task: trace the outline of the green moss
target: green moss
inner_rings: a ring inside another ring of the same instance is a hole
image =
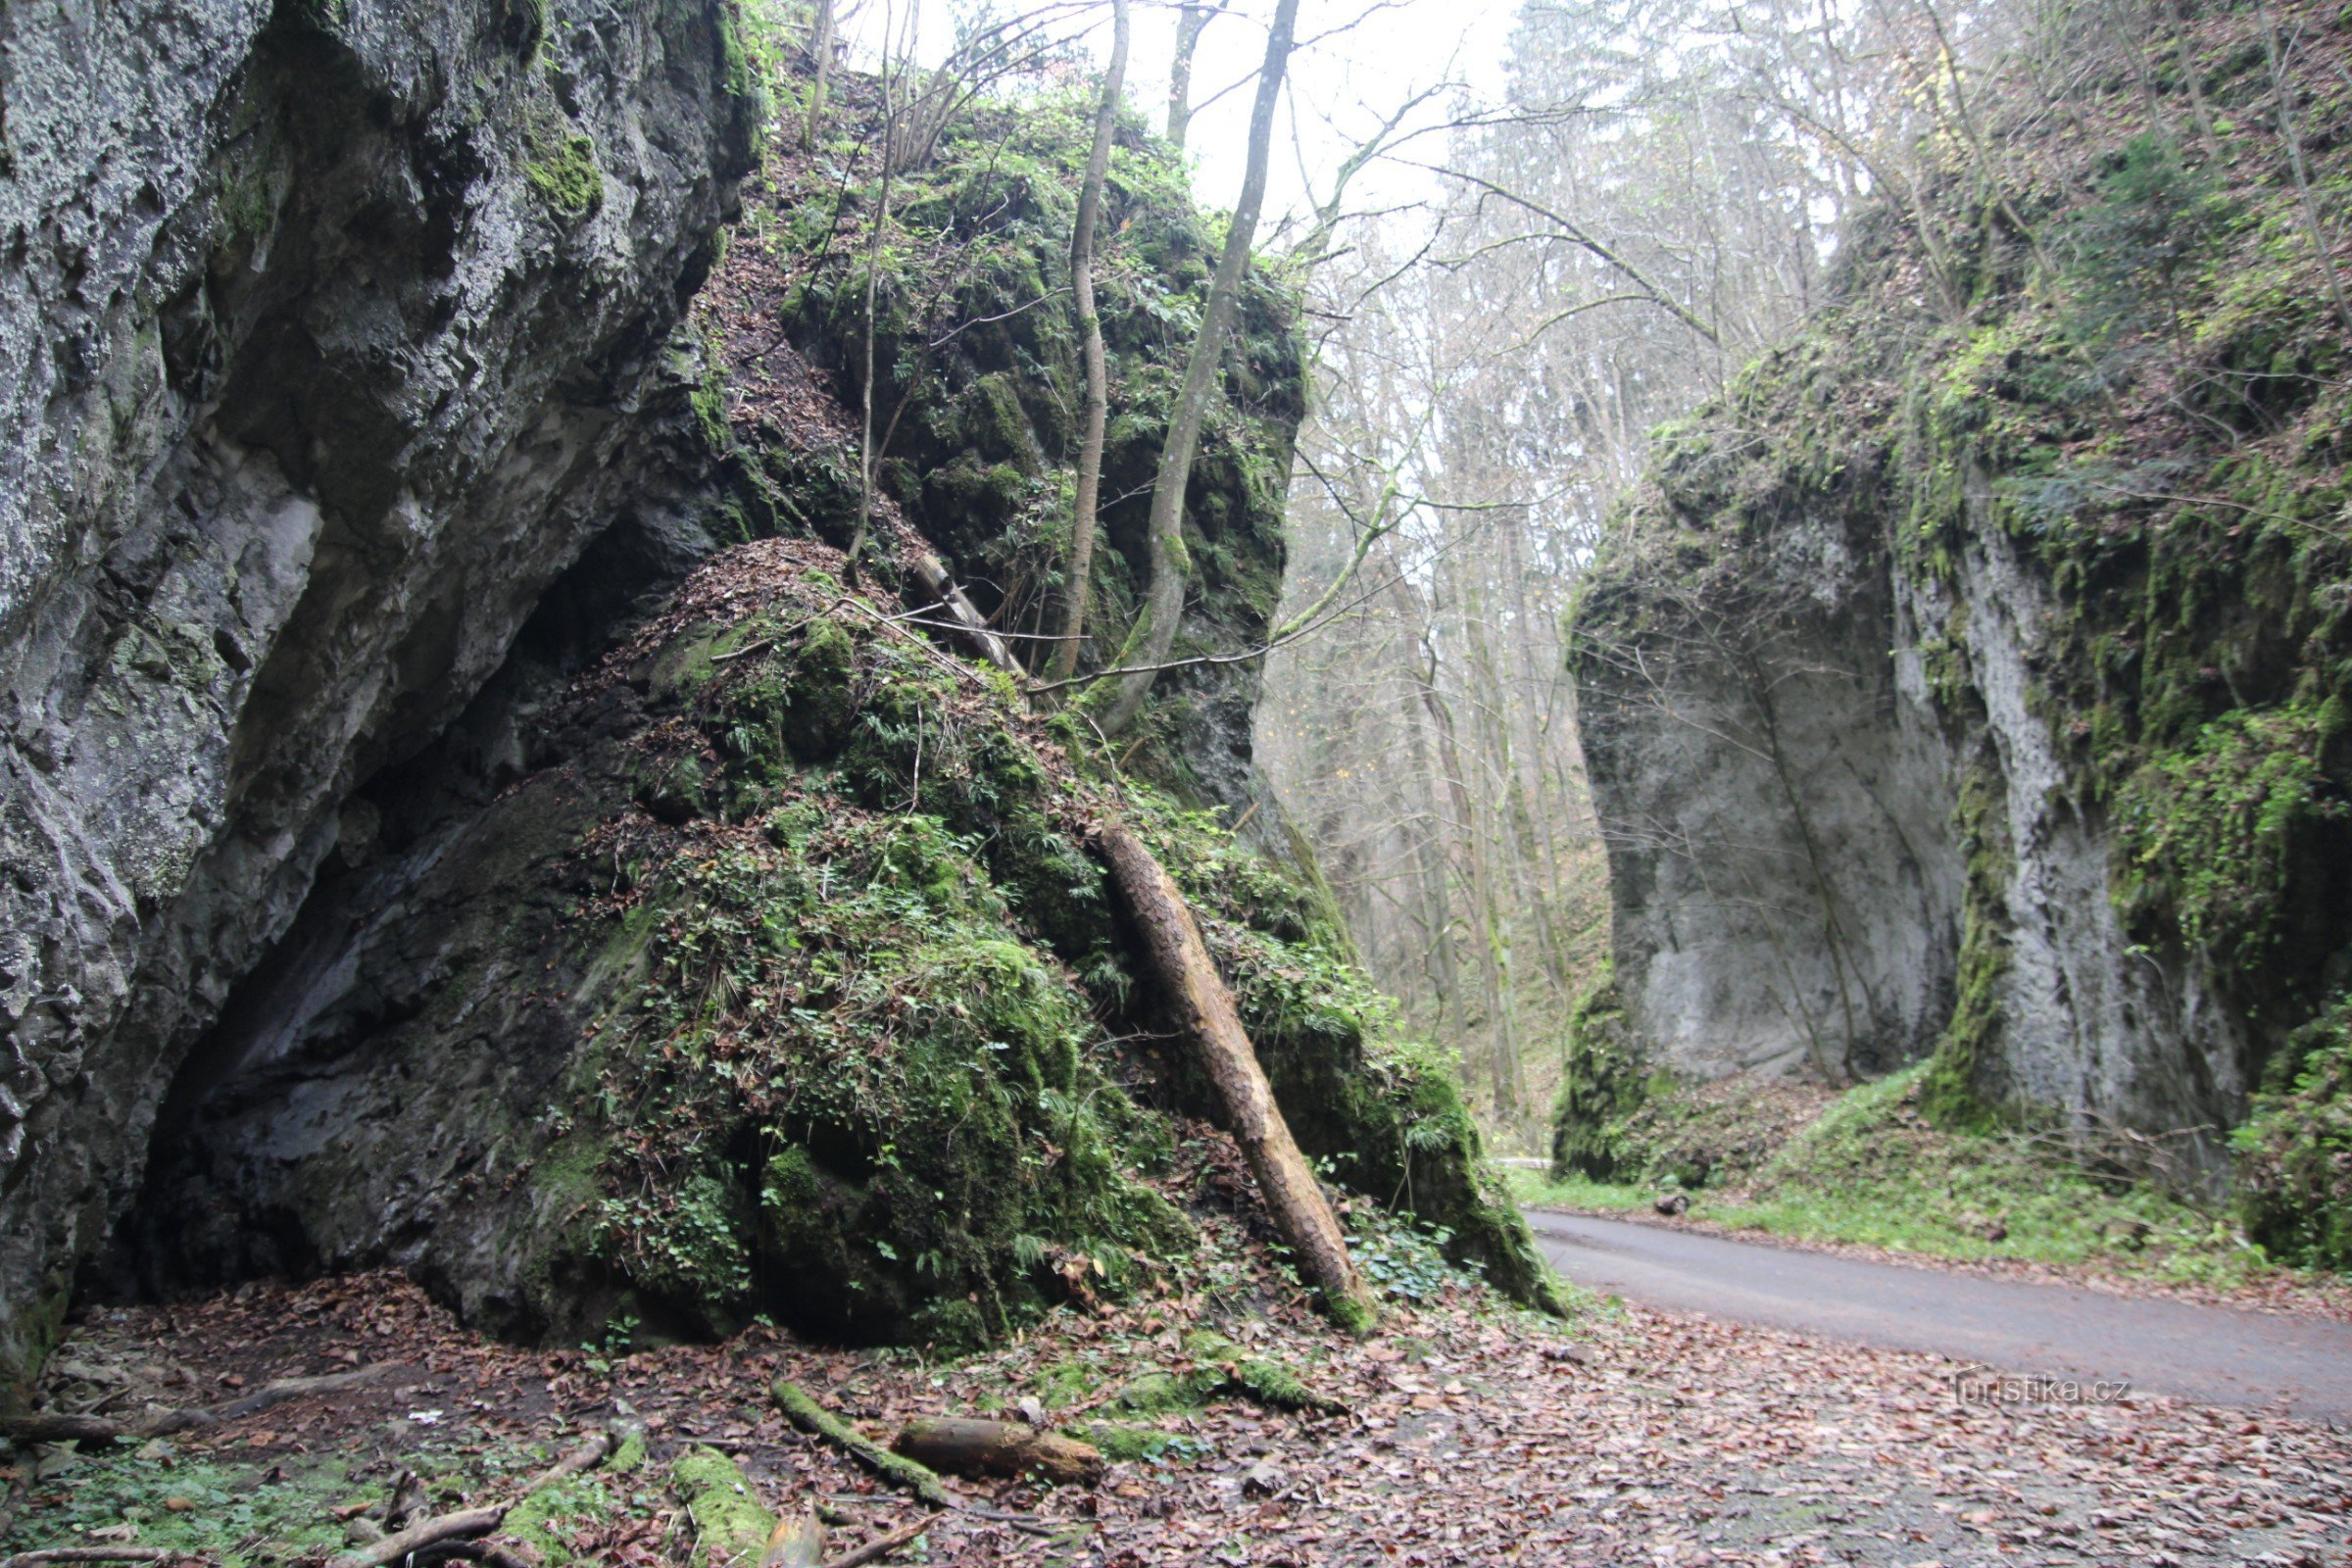
[[[672,1465],[672,1485],[685,1503],[693,1526],[697,1560],[721,1568],[754,1568],[775,1524],[775,1517],[762,1506],[736,1461],[712,1449],[698,1446],[680,1455]]]
[[[2000,1118],[1995,1092],[1988,1088],[1996,1067],[2005,1018],[2000,991],[2010,963],[2007,892],[2015,856],[2008,837],[2005,791],[1991,766],[1980,762],[1964,783],[1956,814],[1965,870],[1957,1001],[1935,1050],[1919,1093],[1921,1106],[1936,1126],[1953,1131],[1989,1131]]]
[[[616,1513],[616,1503],[605,1482],[597,1476],[572,1477],[536,1490],[510,1511],[501,1527],[501,1533],[529,1549],[534,1560],[550,1568],[562,1568],[577,1559],[568,1544],[579,1528],[607,1521]]]
[[[2278,1258],[2295,1263],[2338,1269],[2352,1268],[2352,996],[2338,998],[2329,1009],[2297,1032],[2273,1062],[2247,1122],[2233,1136],[2240,1180],[2240,1206],[2249,1235]]]
[[[103,1449],[76,1456],[58,1500],[16,1516],[0,1544],[0,1552],[89,1546],[92,1531],[133,1527],[139,1547],[158,1548],[232,1568],[326,1557],[345,1544],[334,1508],[381,1502],[384,1489],[373,1483],[354,1487],[348,1458],[293,1452],[248,1461],[184,1449],[168,1443],[131,1449]]]
[[[2185,745],[2158,750],[2119,789],[2114,817],[2124,844],[2119,904],[2141,912],[2160,903],[2185,938],[2222,964],[2244,970],[2261,966],[2277,950],[2284,895],[2313,827],[2344,815],[2344,804],[2332,797],[2321,761],[2322,709],[2299,703],[2274,710],[2233,710],[2200,728]]]
[[[1553,1110],[1552,1169],[1555,1180],[1577,1173],[1599,1181],[1618,1177],[1625,1162],[1622,1122],[1646,1097],[1646,1073],[1622,1006],[1611,966],[1605,965],[1571,1006],[1564,1037],[1562,1080]]]
[[[1093,1446],[1112,1462],[1172,1463],[1199,1462],[1210,1453],[1208,1446],[1191,1435],[1165,1432],[1154,1428],[1119,1423],[1097,1421],[1069,1430],[1069,1435]]]
[[[523,119],[525,153],[522,171],[531,189],[559,221],[569,226],[594,214],[603,205],[605,185],[593,139],[572,122],[550,98],[533,102]]]

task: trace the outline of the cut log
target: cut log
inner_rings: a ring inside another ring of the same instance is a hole
[[[823,1527],[814,1511],[784,1515],[769,1537],[760,1559],[760,1568],[820,1568],[824,1543]]]
[[[1092,1487],[1102,1480],[1105,1466],[1101,1451],[1080,1441],[1023,1424],[974,1418],[933,1418],[908,1422],[893,1444],[894,1450],[934,1470],[969,1477],[1015,1479],[1037,1475],[1054,1484]]]
[[[887,1482],[941,1509],[956,1509],[959,1503],[946,1488],[937,1474],[917,1461],[895,1454],[862,1436],[789,1380],[778,1379],[771,1392],[776,1402],[797,1428],[832,1444],[854,1457]]]
[[[1376,1319],[1375,1301],[1348,1254],[1343,1233],[1316,1178],[1289,1131],[1232,998],[1207,951],[1184,897],[1151,851],[1122,823],[1111,817],[1099,826],[1097,840],[1144,937],[1144,946],[1177,1021],[1192,1042],[1276,1225],[1334,1322],[1355,1335],[1369,1333]]]

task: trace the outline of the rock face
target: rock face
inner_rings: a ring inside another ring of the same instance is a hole
[[[1840,298],[1795,342],[1750,368],[1717,405],[1662,436],[1654,474],[1602,562],[1578,617],[1573,660],[1596,808],[1611,844],[1616,987],[1638,1056],[1707,1078],[1754,1067],[1843,1079],[1934,1055],[1923,1096],[1940,1121],[2059,1121],[2086,1134],[2181,1132],[2213,1164],[2269,1071],[2275,1093],[2294,1082],[2303,1027],[2352,983],[2342,892],[2352,881],[2352,541],[2343,530],[2342,325],[2290,178],[2261,40],[2246,18],[2199,29],[2187,67],[2237,121],[2207,140],[2181,82],[2131,106],[2092,83],[2094,122],[2009,128],[2000,222],[1984,219],[1974,169],[1950,171],[1921,220],[1887,213],[1852,237]],[[2285,78],[2316,181],[2344,163],[2345,105],[2307,64]],[[2341,16],[2295,7],[2314,37],[2341,38]],[[1950,252],[1922,247],[1920,226],[1960,239]]]
[[[1124,1287],[1191,1252],[1182,1119],[1216,1113],[1181,1052],[1121,1045],[1168,1034],[1087,836],[1095,812],[1116,808],[1145,826],[1203,915],[1299,1141],[1358,1192],[1409,1202],[1504,1288],[1540,1299],[1544,1279],[1515,1216],[1479,1171],[1476,1132],[1440,1064],[1381,1037],[1381,1009],[1311,892],[1187,810],[1247,792],[1252,670],[1221,665],[1152,711],[1169,795],[1136,784],[1082,725],[1050,723],[919,623],[939,620],[914,559],[935,551],[1009,632],[1034,631],[1062,521],[1073,332],[1048,282],[1066,246],[1066,203],[1052,174],[1083,164],[1087,123],[982,107],[898,182],[912,231],[879,293],[877,364],[899,367],[875,398],[896,427],[861,592],[904,623],[853,607],[842,551],[856,532],[864,287],[837,270],[864,249],[816,245],[844,193],[838,171],[778,145],[746,189],[743,224],[693,315],[707,358],[694,401],[714,527],[748,535],[673,589],[630,606],[653,536],[610,533],[549,594],[497,675],[440,740],[351,798],[373,842],[330,861],[287,936],[237,990],[165,1107],[145,1193],[102,1271],[116,1290],[166,1291],[266,1273],[398,1262],[485,1328],[575,1340],[621,1316],[666,1333],[722,1333],[758,1315],[858,1342],[969,1343],[1020,1324],[1049,1302]],[[1302,398],[1293,316],[1278,293],[1258,287],[1193,510],[1203,572],[1194,636],[1224,652],[1262,642],[1282,561],[1278,491]],[[1200,286],[1199,220],[1164,149],[1139,145],[1111,212],[1177,290]],[[1185,343],[1129,296],[1166,298],[1160,281],[1129,271],[1106,296],[1124,384],[1120,462],[1148,462],[1158,383]],[[1113,558],[1102,608],[1116,612],[1127,567]]]
[[[150,1125],[184,1052],[248,967],[284,931],[322,862],[364,848],[374,822],[353,789],[431,741],[491,674],[544,593],[601,534],[693,546],[691,505],[662,459],[686,399],[666,337],[702,275],[749,151],[756,111],[726,10],[717,0],[617,3],[399,0],[104,5],[69,3],[8,12],[0,372],[0,1372],[12,1380],[50,1341],[73,1274],[137,1188]]]
[[[1147,1106],[1105,1077],[1106,1019],[1146,1024],[1104,890],[1071,836],[1112,766],[1057,772],[1058,746],[1002,688],[905,628],[834,621],[857,456],[841,386],[865,354],[826,223],[857,220],[837,173],[769,161],[751,238],[687,322],[751,168],[758,95],[724,0],[300,0],[192,12],[72,4],[6,16],[0,390],[13,456],[0,469],[0,1403],[47,1350],[74,1281],[129,1292],[370,1261],[406,1263],[482,1326],[568,1333],[624,1310],[681,1332],[720,1332],[759,1310],[850,1338],[969,1340],[1190,1235],[1140,1169],[1167,1165],[1178,1116],[1202,1109],[1174,1062]],[[878,503],[892,537],[942,554],[1008,627],[1042,614],[1069,445],[1071,329],[1054,289],[1082,122],[1002,110],[903,179],[902,221],[937,226],[882,289],[884,394],[909,422]],[[1148,790],[1135,799],[1213,921],[1302,1139],[1367,1193],[1408,1193],[1503,1285],[1542,1294],[1526,1235],[1478,1174],[1475,1131],[1437,1064],[1375,1048],[1376,1004],[1301,889]],[[1280,593],[1282,478],[1303,395],[1295,313],[1258,285],[1193,497],[1200,592],[1187,626],[1200,649],[1252,647]],[[1110,209],[1141,263],[1106,291],[1105,324],[1126,389],[1113,478],[1147,461],[1205,240],[1176,162],[1130,133]],[[1248,799],[1251,667],[1171,678],[1147,756],[1189,806]],[[1111,633],[1134,587],[1113,507],[1097,611]]]

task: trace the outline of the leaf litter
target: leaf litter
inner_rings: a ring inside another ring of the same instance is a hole
[[[554,1521],[575,1562],[682,1565],[697,1560],[666,1466],[696,1445],[728,1453],[768,1509],[822,1508],[841,1551],[913,1522],[920,1508],[782,1418],[767,1390],[788,1377],[877,1440],[916,1415],[986,1413],[1088,1431],[1102,1420],[1149,1437],[1093,1491],[949,1481],[967,1506],[891,1559],[902,1563],[1142,1565],[1574,1564],[2352,1563],[2352,1433],[2321,1424],[2147,1396],[2082,1406],[1960,1403],[1950,1359],[1847,1346],[1706,1317],[1592,1301],[1567,1325],[1523,1312],[1458,1272],[1390,1301],[1377,1337],[1357,1344],[1333,1333],[1252,1221],[1255,1201],[1217,1180],[1234,1161],[1224,1139],[1198,1126],[1170,1195],[1189,1199],[1203,1229],[1200,1254],[1122,1300],[1083,1300],[1010,1342],[960,1359],[815,1345],[764,1324],[721,1344],[630,1348],[624,1324],[605,1346],[552,1350],[502,1344],[466,1330],[414,1283],[391,1271],[243,1287],[186,1303],[91,1308],[57,1354],[44,1399],[54,1408],[184,1407],[276,1379],[390,1363],[390,1376],[120,1456],[39,1447],[14,1455],[12,1550],[158,1540],[156,1517],[96,1517],[109,1467],[200,1468],[234,1461],[262,1493],[325,1456],[352,1496],[374,1496],[412,1473],[427,1478],[436,1507],[464,1505],[615,1417],[644,1424],[648,1463],[616,1484],[617,1506]],[[1205,1357],[1252,1357],[1288,1368],[1318,1397],[1315,1409],[1277,1409],[1226,1378],[1188,1381]],[[316,1562],[326,1552],[255,1538],[187,1561]],[[1140,1396],[1168,1386],[1214,1389],[1202,1404]],[[319,1520],[346,1512],[322,1494]]]

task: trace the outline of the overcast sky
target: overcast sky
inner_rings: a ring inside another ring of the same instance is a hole
[[[1446,80],[1462,81],[1479,100],[1491,101],[1502,86],[1502,57],[1518,0],[1302,0],[1288,99],[1270,173],[1263,236],[1283,214],[1304,210],[1307,179],[1324,189],[1341,159],[1399,105],[1430,85]],[[1196,193],[1204,206],[1230,208],[1239,193],[1253,82],[1249,80],[1261,63],[1272,0],[1236,0],[1204,32],[1194,72],[1194,102],[1201,105],[1188,141],[1198,169]],[[1157,125],[1163,122],[1176,24],[1175,4],[1137,0],[1126,96]],[[1350,210],[1410,201],[1433,191],[1429,175],[1392,166],[1368,172],[1349,188]],[[871,65],[887,23],[896,36],[910,0],[865,0],[847,29],[861,63]],[[944,54],[953,35],[954,12],[948,0],[911,0],[921,5],[919,53],[929,62]],[[1088,36],[1099,59],[1107,56],[1110,29],[1106,3]],[[1452,106],[1443,99],[1427,105],[1408,123],[1431,123]],[[1408,156],[1439,159],[1443,138],[1431,137],[1406,151]]]

